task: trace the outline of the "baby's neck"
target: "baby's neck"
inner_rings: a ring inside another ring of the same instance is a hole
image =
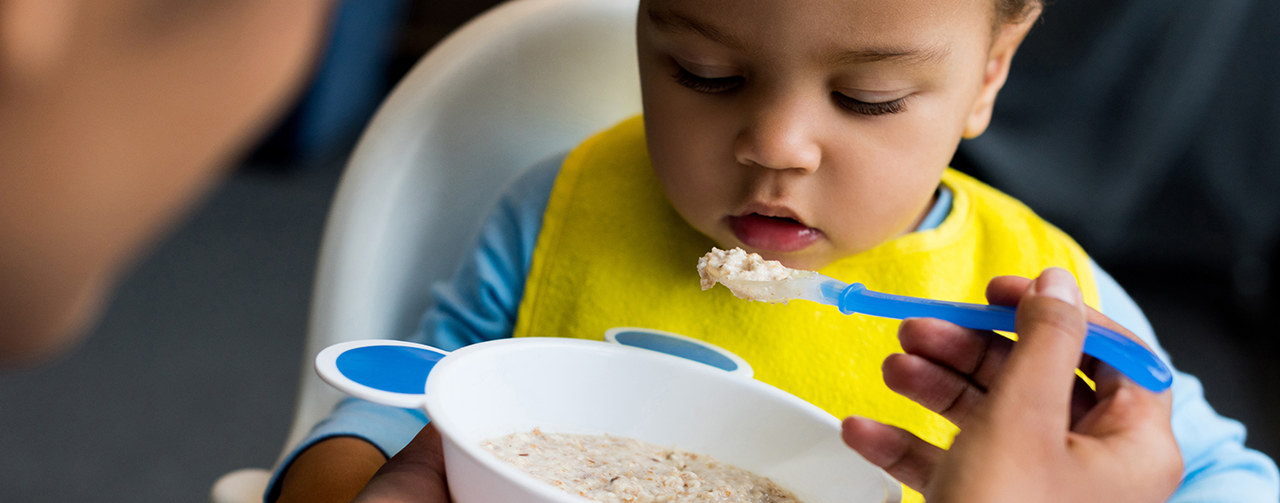
[[[939,185],[917,219],[908,229],[904,234],[915,232],[931,230],[941,225],[949,214],[952,206],[952,191],[944,185]]]

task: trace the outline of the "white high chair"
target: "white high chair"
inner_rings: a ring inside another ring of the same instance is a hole
[[[475,240],[482,219],[507,181],[541,159],[573,147],[588,135],[641,111],[633,28],[638,0],[515,0],[498,6],[464,25],[425,55],[385,100],[357,144],[335,195],[322,240],[294,420],[281,455],[288,454],[341,397],[316,377],[312,359],[323,348],[349,339],[402,338],[412,333],[430,303],[430,284],[447,279]],[[260,502],[271,472],[249,467],[223,475],[211,490],[214,503]]]

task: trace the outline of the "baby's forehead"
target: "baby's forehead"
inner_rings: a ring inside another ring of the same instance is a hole
[[[945,61],[956,50],[979,49],[988,45],[991,34],[991,0],[754,0],[746,3],[735,0],[646,0],[640,10],[641,28],[695,40],[704,40],[733,50],[777,56],[819,58],[834,65],[885,62],[923,66]]]
[[[651,22],[659,27],[671,29],[692,29],[702,32],[742,31],[734,35],[766,37],[779,31],[800,32],[815,37],[879,35],[885,37],[909,38],[923,30],[960,24],[972,25],[978,35],[988,34],[997,11],[996,4],[1025,3],[1036,0],[753,0],[744,2],[739,0],[642,0],[640,7],[641,20]]]

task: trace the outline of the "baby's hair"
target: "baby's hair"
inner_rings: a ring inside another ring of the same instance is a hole
[[[1043,7],[1045,2],[1042,0],[995,0],[997,26],[1005,24],[1016,24],[1026,20],[1027,17],[1038,13]]]

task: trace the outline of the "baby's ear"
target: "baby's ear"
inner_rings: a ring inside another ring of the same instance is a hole
[[[1022,21],[1003,24],[995,34],[983,75],[982,87],[968,118],[963,133],[963,137],[970,140],[981,135],[989,125],[997,95],[1007,79],[1014,54],[1034,23],[1039,17],[1038,10],[1027,15]]]
[[[70,42],[69,38],[75,36],[75,25],[80,13],[75,0],[0,0],[0,78],[19,81],[35,79],[58,64]]]

